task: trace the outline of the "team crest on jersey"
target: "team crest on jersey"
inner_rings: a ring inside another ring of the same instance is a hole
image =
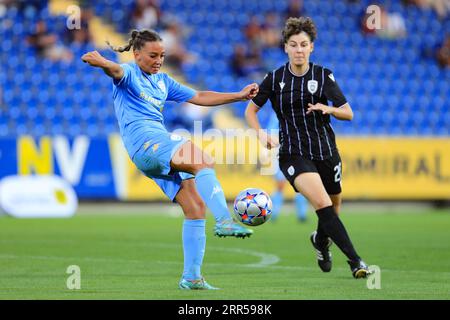
[[[170,137],[171,140],[174,141],[181,141],[182,139],[183,138],[179,135],[175,134],[171,134]]]
[[[317,91],[318,87],[318,81],[314,80],[309,80],[307,83],[307,88],[310,93],[313,94]]]
[[[166,88],[165,84],[161,79],[157,84],[161,90],[165,93],[166,92]]]

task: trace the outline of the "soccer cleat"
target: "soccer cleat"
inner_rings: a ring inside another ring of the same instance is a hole
[[[214,235],[221,237],[234,236],[232,237],[242,238],[249,237],[253,234],[253,230],[244,227],[232,220],[226,220],[215,224],[214,230]]]
[[[317,234],[317,231],[315,231],[311,234],[310,239],[312,244],[316,252],[317,260],[318,264],[320,268],[323,272],[330,272],[332,267],[332,260],[331,253],[329,250],[329,248],[332,244],[333,243],[331,239],[327,237],[328,241],[325,246],[320,246],[316,243],[315,239]]]
[[[182,278],[179,283],[179,288],[185,290],[219,290],[219,288],[214,287],[208,284],[203,277],[201,279],[195,280],[185,280],[187,279]]]
[[[350,266],[350,268],[352,272],[353,277],[357,279],[360,278],[366,278],[369,274],[370,276],[371,272],[366,264],[361,260],[357,261],[347,261]]]

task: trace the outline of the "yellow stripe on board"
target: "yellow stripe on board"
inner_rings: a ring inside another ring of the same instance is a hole
[[[339,138],[338,145],[343,163],[342,186],[344,199],[450,199],[450,139],[429,139],[389,138],[385,139],[369,138]],[[215,170],[228,200],[233,200],[240,190],[250,187],[260,188],[270,193],[274,190],[275,186],[272,176],[260,174],[265,167],[260,162],[253,164],[248,163],[259,151],[259,143],[255,140],[249,139],[239,144],[243,149],[232,143],[230,138],[226,138],[227,144],[233,147],[224,147],[223,140],[205,141],[196,145],[203,145],[204,150],[213,156],[228,157],[232,164],[224,164],[216,158]],[[155,183],[138,172],[133,163],[129,160],[127,169],[128,183],[127,198],[134,200],[153,200],[166,199]],[[284,192],[289,199],[295,194],[288,184]],[[237,165],[238,159],[245,159],[246,163]],[[255,152],[255,143],[258,147]]]

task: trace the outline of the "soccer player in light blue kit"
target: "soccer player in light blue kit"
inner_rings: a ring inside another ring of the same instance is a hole
[[[277,163],[273,165],[278,169],[274,175],[274,178],[276,182],[276,190],[272,193],[271,197],[273,205],[272,212],[272,216],[271,220],[274,221],[278,218],[284,200],[283,191],[286,184],[286,179],[283,174],[279,168],[278,162],[278,158],[276,158]],[[306,213],[308,205],[307,199],[299,193],[295,193],[295,201],[296,213],[297,219],[301,222],[306,222]],[[266,130],[271,135],[276,139],[278,139],[279,123],[276,113],[272,112],[268,122]]]
[[[181,206],[185,216],[182,235],[184,258],[184,271],[178,286],[182,289],[197,289],[201,290],[217,289],[206,282],[200,272],[206,246],[205,223],[205,204],[213,214],[216,221],[214,235],[222,236],[246,237],[251,235],[253,231],[242,226],[233,221],[228,209],[222,188],[216,177],[212,159],[190,141],[168,132],[164,126],[162,112],[165,101],[188,102],[199,105],[212,106],[252,99],[258,92],[258,84],[250,84],[237,93],[221,93],[210,91],[196,91],[178,83],[166,74],[159,72],[165,55],[162,39],[154,30],[134,30],[131,34],[131,38],[126,46],[111,49],[120,52],[128,51],[133,48],[135,63],[120,64],[107,60],[96,51],[85,53],[81,59],[92,66],[102,68],[105,73],[113,79],[113,94],[115,110],[124,144],[130,157],[139,170],[156,182],[167,197]]]

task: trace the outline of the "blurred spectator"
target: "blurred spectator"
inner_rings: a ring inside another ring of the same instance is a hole
[[[437,49],[436,54],[436,58],[438,62],[441,67],[446,68],[450,67],[450,35],[447,35],[447,36],[442,45]]]
[[[396,39],[405,37],[407,32],[404,18],[398,13],[389,13],[385,8],[380,6],[380,28],[378,29],[373,28],[368,22],[372,19],[373,13],[369,13],[364,15],[362,22],[362,31],[366,34],[374,34],[382,38]]]
[[[72,46],[75,46],[79,48],[92,44],[93,40],[92,34],[90,30],[90,22],[94,15],[93,9],[89,4],[85,2],[81,2],[81,6],[80,29],[67,29],[65,37],[67,42]]]
[[[89,27],[81,25],[83,26],[79,29],[69,30],[68,33],[68,39],[71,45],[82,46],[88,45],[92,43],[92,38],[88,28]]]
[[[56,35],[48,31],[46,23],[42,20],[39,20],[36,25],[35,32],[28,37],[28,41],[36,50],[39,56],[50,59],[54,61],[60,60],[68,62],[73,59],[73,54],[65,47],[59,43]]]
[[[305,15],[304,5],[303,0],[290,0],[287,8],[285,14],[285,18],[286,20],[291,17],[300,17]]]
[[[161,11],[158,4],[156,0],[137,0],[135,6],[132,16],[132,22],[135,28],[139,30],[144,29],[155,29],[158,27],[161,15]]]
[[[256,48],[251,49],[247,49],[244,45],[236,45],[234,48],[234,52],[231,58],[230,63],[231,68],[235,76],[242,77],[247,77],[255,79],[260,79],[263,72],[263,64],[261,59],[261,55],[260,51]]]
[[[242,45],[236,45],[234,48],[234,52],[231,58],[230,65],[232,70],[234,74],[235,75],[239,77],[244,77],[246,74],[245,70],[246,58],[246,50],[244,46]]]
[[[256,16],[252,16],[248,24],[244,27],[244,33],[247,43],[248,43],[253,46],[261,47],[262,45],[262,40],[261,35],[262,31],[261,26]]]
[[[373,17],[373,13],[370,13],[366,12],[366,8],[364,8],[361,12],[360,16],[361,28],[362,33],[366,35],[373,34],[375,34],[376,31],[375,26],[372,25],[373,21],[374,23]]]
[[[273,12],[266,13],[263,25],[261,27],[261,36],[264,47],[279,47],[281,42],[281,33],[280,31],[282,28],[279,18],[277,14]]]
[[[0,16],[4,16],[3,15],[6,11],[8,9],[15,3],[15,0],[0,0]]]
[[[170,21],[166,24],[166,28],[160,33],[162,39],[165,47],[166,55],[165,63],[174,69],[174,71],[179,72],[181,71],[181,67],[185,64],[193,63],[198,59],[195,55],[187,51],[183,44],[184,35],[178,22],[174,19],[170,19]]]
[[[382,7],[381,14],[381,29],[376,31],[378,36],[385,38],[401,38],[406,36],[406,27],[404,19],[399,13],[389,13]]]
[[[404,3],[408,5],[415,5],[419,7],[424,9],[433,8],[440,19],[443,20],[445,19],[450,11],[450,1],[448,0],[403,0]]]

